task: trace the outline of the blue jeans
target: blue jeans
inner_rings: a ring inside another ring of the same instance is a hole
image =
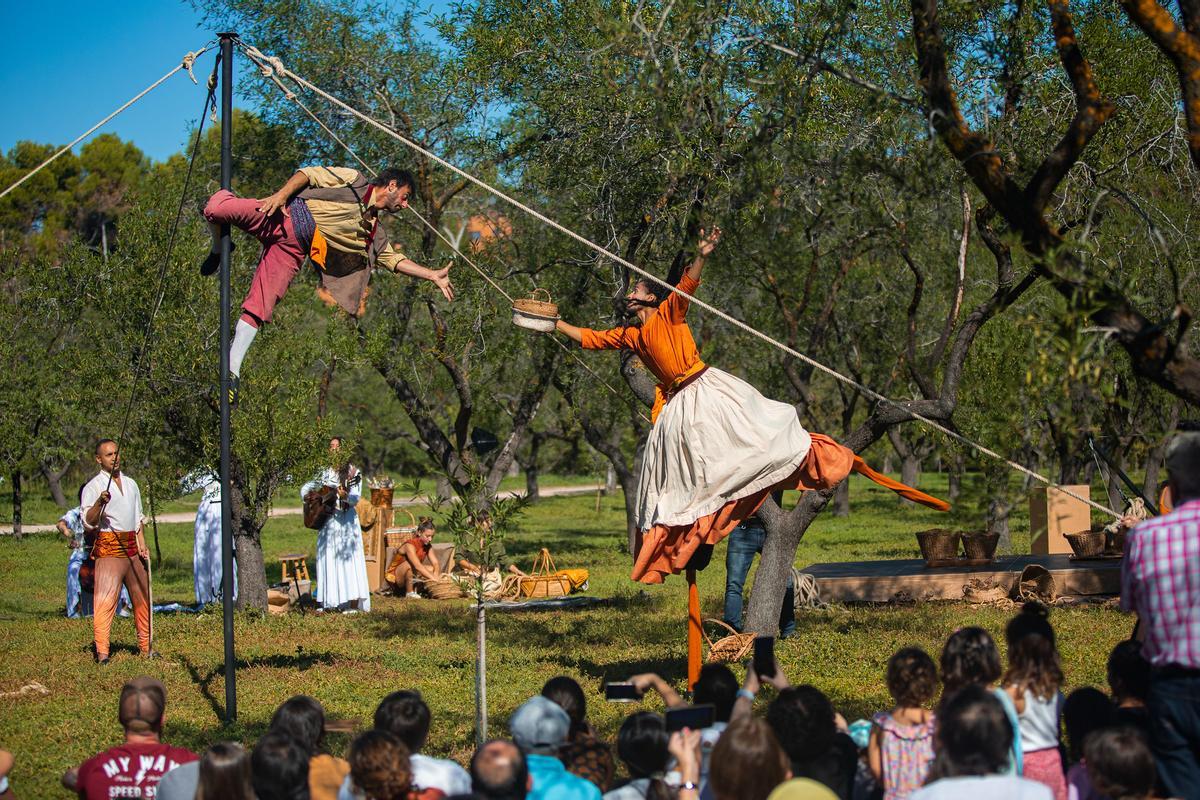
[[[1197,744],[1200,740],[1200,674],[1195,672],[1176,674],[1169,667],[1163,672],[1156,671],[1152,676],[1147,703],[1150,718],[1151,744],[1160,780],[1165,784],[1169,795],[1177,797],[1194,797],[1200,784],[1200,765],[1197,758]]]
[[[726,568],[727,572],[723,619],[726,623],[738,631],[742,629],[743,592],[746,579],[756,554],[761,554],[766,535],[765,529],[757,526],[748,526],[743,524],[736,527],[727,537]],[[781,638],[785,638],[795,631],[794,586],[790,575],[780,615],[779,625]]]

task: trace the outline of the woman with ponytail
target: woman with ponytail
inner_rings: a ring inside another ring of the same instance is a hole
[[[662,715],[650,712],[637,712],[625,719],[619,731],[617,741],[617,753],[632,778],[631,782],[603,795],[603,800],[675,800],[676,792],[663,780],[670,758],[668,733]]]

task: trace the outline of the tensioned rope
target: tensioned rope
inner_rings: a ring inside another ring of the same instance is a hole
[[[175,67],[110,114],[54,153],[33,169],[0,193],[0,199],[10,193],[62,155],[130,107],[181,70],[187,70],[194,83],[195,78],[191,71],[193,63],[214,45],[210,42],[198,51],[188,52]]]
[[[357,154],[355,150],[327,125],[293,92],[284,85],[272,67],[259,63],[261,74],[272,81],[286,98],[295,104],[333,140],[343,147],[352,158],[369,174],[375,176],[376,170]],[[454,253],[474,269],[485,281],[511,304],[515,302],[513,297],[484,270],[457,247],[457,245],[410,205],[407,209],[429,230],[445,243]],[[592,368],[573,350],[556,337],[550,337],[552,341],[612,394],[624,402],[625,396],[610,384]],[[640,409],[636,412],[647,424],[651,424],[651,420]]]
[[[599,254],[676,294],[685,295],[690,302],[741,330],[768,343],[819,371],[855,389],[871,399],[899,410],[912,420],[920,422],[967,447],[996,460],[1014,470],[1062,493],[1116,518],[1121,516],[1116,511],[1079,494],[981,444],[976,442],[845,375],[827,366],[699,299],[663,282],[660,278],[552,219],[483,180],[478,178],[289,70],[278,57],[269,56],[240,39],[238,44],[248,57],[264,69],[269,68],[384,133],[414,151],[437,163],[468,181]]]

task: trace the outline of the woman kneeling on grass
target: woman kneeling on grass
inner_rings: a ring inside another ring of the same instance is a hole
[[[855,471],[908,499],[942,511],[950,509],[946,503],[875,472],[852,451],[828,437],[804,430],[794,406],[764,398],[754,387],[732,375],[702,363],[686,318],[690,295],[699,287],[703,266],[721,238],[720,230],[702,231],[695,258],[669,297],[662,287],[642,279],[626,297],[627,310],[638,318],[638,324],[599,331],[557,322],[557,330],[587,349],[631,349],[658,379],[650,432],[639,479],[637,524],[643,540],[636,554],[632,578],[645,583],[661,583],[667,575],[683,570],[701,545],[713,545],[756,511],[773,490],[828,490]]]

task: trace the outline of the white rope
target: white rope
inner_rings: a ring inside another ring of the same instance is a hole
[[[514,206],[543,223],[585,246],[676,294],[686,297],[690,302],[749,334],[770,344],[819,371],[854,388],[871,399],[896,408],[911,418],[982,454],[986,455],[1047,486],[1116,518],[1122,515],[1107,507],[1055,483],[1048,478],[922,415],[819,362],[699,299],[663,282],[660,278],[606,249],[484,181],[470,174],[382,123],[323,90],[287,69],[279,57],[269,57],[239,39],[239,44],[247,55],[261,66],[268,64],[275,73],[283,75],[417,152],[448,169],[471,183]]]
[[[0,198],[4,197],[97,130],[120,114],[167,80],[181,70],[187,70],[190,76],[192,65],[196,59],[212,47],[212,42],[198,51],[187,53],[178,65],[120,107],[49,157],[36,167],[0,193]],[[191,76],[194,83],[195,78]]]

